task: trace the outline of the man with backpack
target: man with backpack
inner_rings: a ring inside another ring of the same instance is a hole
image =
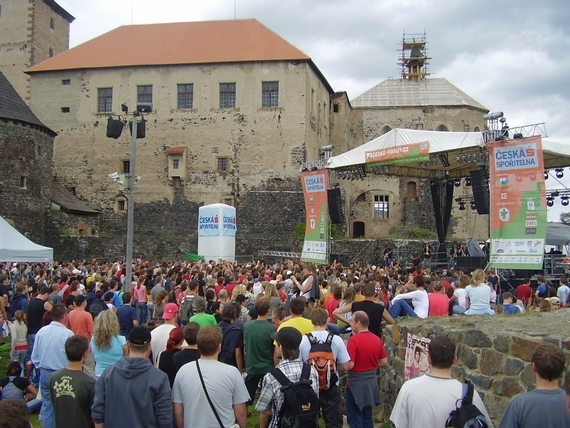
[[[457,359],[455,355],[456,347],[452,339],[443,335],[432,338],[428,348],[428,361],[431,366],[430,372],[416,378],[408,380],[402,385],[393,408],[390,418],[397,428],[422,426],[433,427],[456,426],[446,424],[447,419],[464,396],[463,384],[452,377],[451,373],[452,365],[456,363]],[[493,426],[483,402],[477,393],[472,393],[472,402],[478,410],[479,416],[483,415],[487,425],[478,424],[473,426],[488,427]]]
[[[353,364],[341,337],[330,333],[326,330],[328,314],[324,309],[318,308],[311,313],[311,319],[314,329],[311,333],[303,336],[300,348],[301,360],[307,362],[316,369],[319,380],[319,402],[326,428],[341,428],[343,425],[338,368],[344,371],[352,369]]]
[[[180,321],[182,329],[188,323],[190,319],[195,313],[193,303],[194,298],[197,296],[198,282],[194,281],[190,281],[180,305]]]
[[[272,335],[277,342],[277,346],[282,356],[281,360],[273,370],[264,376],[260,396],[255,408],[260,412],[260,428],[300,427],[307,428],[314,428],[318,427],[319,405],[319,384],[316,370],[308,364],[299,360],[300,352],[299,347],[302,340],[302,334],[294,327],[284,327]]]

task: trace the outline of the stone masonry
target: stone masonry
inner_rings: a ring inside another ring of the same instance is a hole
[[[454,340],[457,346],[458,363],[453,368],[453,376],[460,381],[470,380],[482,398],[494,424],[498,423],[507,404],[513,396],[534,389],[535,376],[532,371],[531,356],[536,347],[543,343],[552,343],[562,348],[569,363],[570,359],[570,342],[566,333],[569,310],[563,309],[553,312],[524,314],[513,316],[500,315],[486,316],[437,317],[425,319],[407,319],[385,329],[383,336],[390,366],[382,371],[379,379],[383,404],[380,410],[381,420],[388,420],[404,377],[406,342],[408,333],[430,338],[444,333]]]

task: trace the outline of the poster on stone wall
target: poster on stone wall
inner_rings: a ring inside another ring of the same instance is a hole
[[[420,376],[429,371],[430,367],[428,360],[428,351],[430,339],[408,333],[405,360],[405,369],[404,380],[406,381]]]

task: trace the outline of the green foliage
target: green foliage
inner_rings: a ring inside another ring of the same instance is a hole
[[[560,213],[560,222],[566,225],[570,225],[570,212]]]
[[[295,236],[295,237],[299,239],[303,239],[305,236],[306,223],[304,222],[298,222],[295,226],[294,230]],[[344,233],[341,232],[336,224],[331,224],[331,237],[336,240],[340,240],[345,238]]]
[[[294,230],[295,236],[295,237],[299,239],[303,239],[305,235],[305,222],[298,222],[295,226]]]
[[[424,229],[419,227],[405,226],[397,226],[391,228],[387,237],[395,239],[435,239],[437,236],[435,232],[430,230]]]

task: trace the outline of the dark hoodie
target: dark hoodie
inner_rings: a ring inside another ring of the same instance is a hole
[[[134,428],[172,428],[173,424],[172,402],[171,391],[167,375],[150,364],[150,360],[142,358],[123,357],[113,366],[108,367],[102,374],[95,386],[94,400],[92,408],[92,417],[95,423],[104,423],[106,428],[123,428],[127,426]]]
[[[12,321],[14,320],[15,312],[18,310],[23,310],[24,302],[25,301],[27,301],[27,297],[25,294],[21,294],[17,293],[19,294],[14,294],[10,302],[10,306],[8,312],[8,316],[11,322]],[[27,311],[22,311],[25,312]]]

